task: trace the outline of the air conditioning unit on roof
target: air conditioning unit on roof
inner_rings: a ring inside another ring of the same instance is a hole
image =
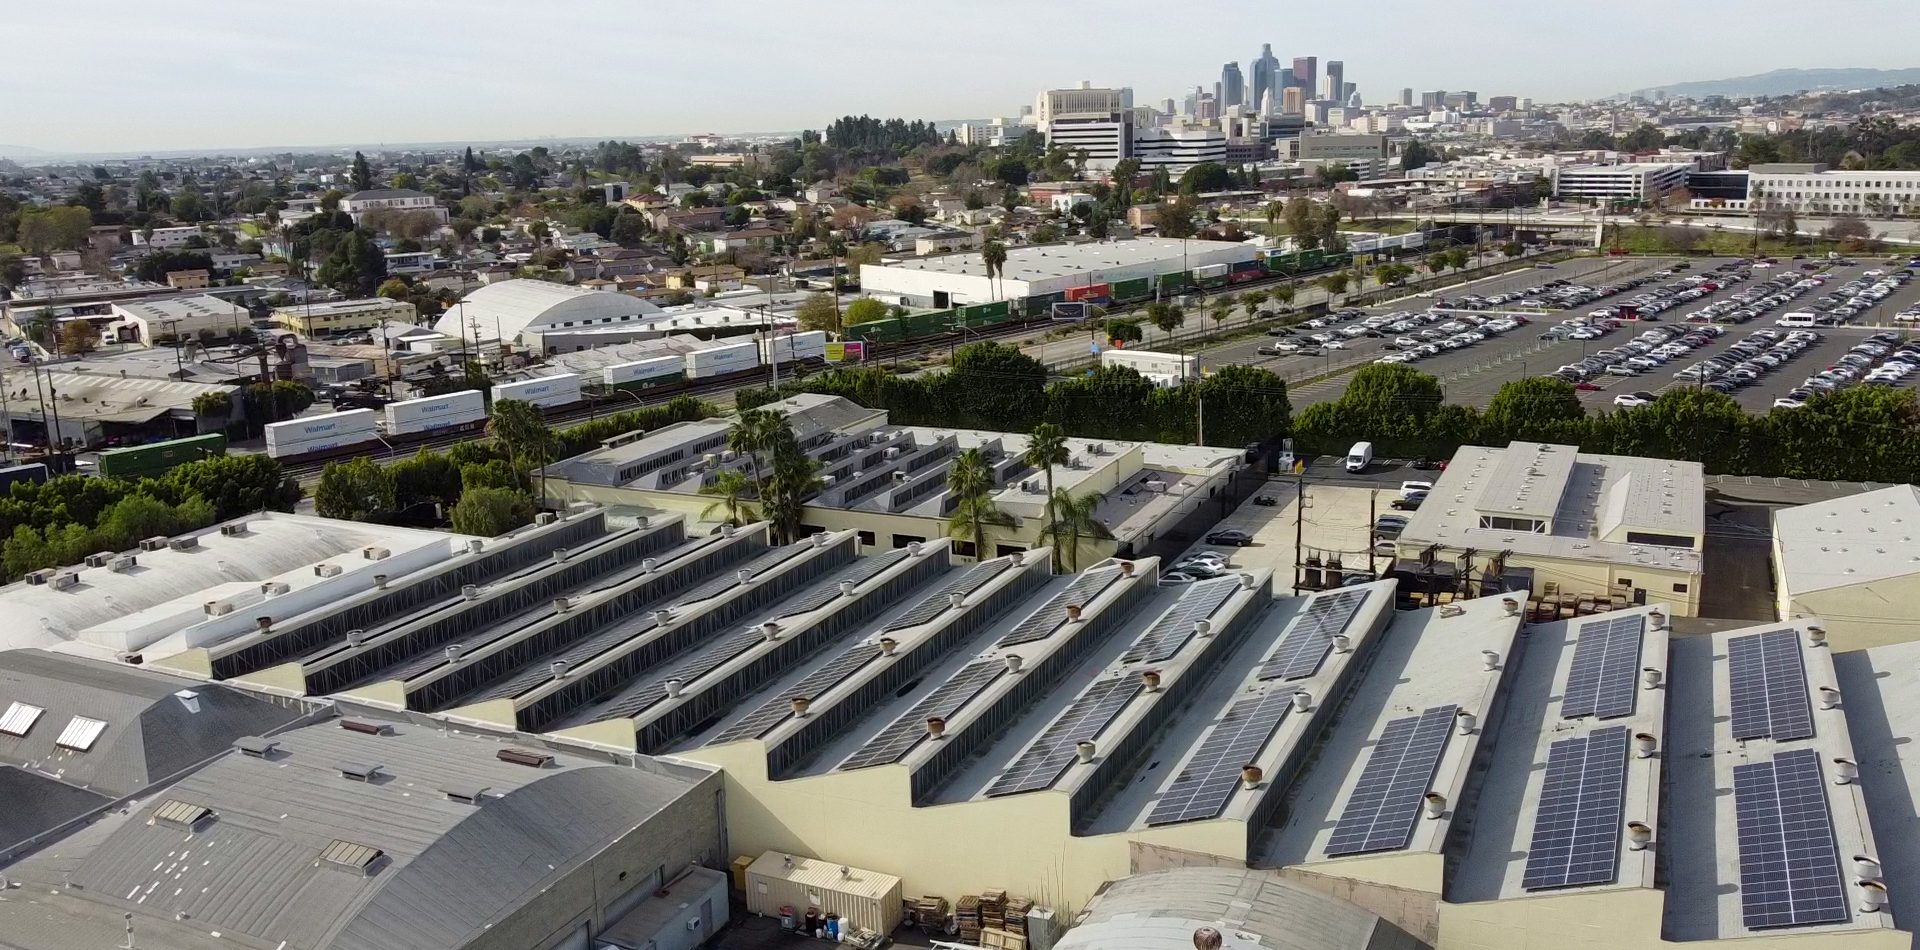
[[[26,583],[31,586],[46,585],[56,575],[57,571],[50,569],[43,569],[30,572],[25,576]]]
[[[194,549],[199,546],[198,537],[188,536],[170,539],[167,543],[167,547],[172,550],[177,551],[185,551]]]
[[[143,551],[157,551],[167,547],[169,539],[165,536],[153,536],[140,541],[138,545],[139,549]]]
[[[78,585],[79,581],[79,574],[70,571],[56,573],[48,582],[49,587],[56,590],[66,590]]]
[[[244,522],[236,522],[234,523],[224,524],[220,526],[220,535],[228,537],[240,536],[247,533],[247,524]]]

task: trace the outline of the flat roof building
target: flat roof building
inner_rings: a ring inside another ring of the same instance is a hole
[[[161,339],[193,339],[207,333],[223,338],[250,333],[252,329],[251,315],[247,309],[218,298],[202,295],[185,295],[177,297],[115,303],[110,307],[114,320],[107,328],[116,342],[150,345]]]
[[[271,319],[276,326],[306,338],[310,338],[373,329],[390,322],[413,323],[418,321],[418,312],[411,302],[381,297],[293,304],[274,310]]]
[[[1909,484],[1809,504],[1777,509],[1772,513],[1772,545],[1778,615],[1784,618],[1815,616],[1825,619],[1834,649],[1849,650],[1920,639],[1920,542],[1915,536],[1920,526],[1920,490]]]
[[[1413,514],[1395,542],[1402,569],[1417,575],[1473,554],[1478,560],[1453,572],[1459,578],[1492,570],[1540,599],[1580,596],[1609,599],[1617,595],[1627,602],[1668,601],[1685,617],[1698,613],[1705,532],[1703,469],[1697,462],[1580,453],[1574,446],[1516,442],[1506,448],[1463,446],[1436,480],[1426,502]]]
[[[1234,242],[1141,238],[1120,241],[1010,248],[1000,277],[990,280],[978,254],[957,254],[923,259],[861,266],[861,286],[867,294],[896,299],[910,306],[948,306],[1063,293],[1072,287],[1154,276],[1216,264],[1243,263],[1257,258],[1258,249]]]
[[[1763,163],[1749,166],[1749,208],[1789,208],[1804,214],[1851,214],[1871,217],[1920,214],[1920,171],[1904,170],[1849,171],[1832,169],[1824,164]]]
[[[1602,202],[1656,202],[1664,193],[1684,186],[1692,166],[1679,162],[1639,162],[1607,165],[1555,166],[1550,174],[1555,199]]]

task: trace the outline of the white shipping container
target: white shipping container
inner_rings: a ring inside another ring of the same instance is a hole
[[[659,357],[608,366],[603,371],[605,384],[611,386],[656,379],[682,376],[685,370],[685,360],[681,355]]]
[[[810,331],[800,333],[781,335],[761,342],[761,362],[770,364],[776,355],[781,362],[793,360],[824,357],[828,335],[823,331]]]
[[[1204,265],[1192,268],[1192,274],[1195,280],[1225,276],[1229,271],[1229,265],[1225,263]]]
[[[884,935],[892,932],[903,917],[902,883],[898,877],[829,861],[770,851],[753,861],[745,871],[747,907],[750,912],[765,916],[778,916],[782,907],[816,907],[824,913],[838,914],[844,926],[865,927]]]
[[[264,428],[268,446],[283,442],[289,443],[319,438],[331,438],[347,434],[373,432],[379,413],[370,409],[357,409],[298,418],[269,424]]]
[[[391,435],[405,434],[458,425],[484,419],[486,414],[484,393],[468,390],[459,392],[392,403],[386,406],[386,431]]]
[[[1199,362],[1195,356],[1161,352],[1117,349],[1109,349],[1102,352],[1101,357],[1103,366],[1127,366],[1146,376],[1179,377],[1198,376]]]
[[[349,448],[353,446],[372,443],[377,439],[377,433],[372,430],[368,431],[293,441],[268,442],[267,455],[275,459],[295,457]]]
[[[759,364],[759,345],[755,340],[742,343],[730,344],[692,351],[685,354],[687,378],[706,378],[749,369]]]
[[[580,376],[576,374],[561,374],[529,380],[495,385],[492,394],[495,401],[506,399],[528,402],[538,407],[558,406],[579,402],[581,398]]]

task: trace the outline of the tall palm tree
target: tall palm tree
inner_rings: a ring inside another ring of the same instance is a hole
[[[758,496],[764,499],[766,495],[766,485],[761,468],[760,453],[772,448],[777,430],[787,425],[783,414],[769,409],[750,409],[741,411],[727,434],[727,448],[748,458],[752,474],[752,481]]]
[[[1284,213],[1284,204],[1279,201],[1269,201],[1264,208],[1264,217],[1271,232]]]
[[[1076,497],[1065,489],[1055,493],[1051,508],[1055,514],[1055,519],[1049,526],[1049,535],[1057,552],[1064,552],[1068,570],[1076,573],[1078,569],[1078,547],[1083,538],[1096,540],[1112,538],[1111,532],[1094,516],[1104,497],[1100,492],[1089,492]]]
[[[711,520],[716,512],[725,512],[724,523],[738,527],[757,517],[754,505],[747,498],[752,484],[745,474],[735,470],[726,470],[719,473],[713,482],[703,485],[700,489],[700,494],[714,496],[718,499],[703,510],[701,518]]]
[[[960,452],[948,473],[946,486],[956,499],[956,507],[948,522],[949,534],[954,537],[971,537],[977,560],[987,560],[986,536],[988,528],[1012,526],[1015,520],[995,506],[991,497],[995,484],[991,467],[984,454],[977,447]]]
[[[822,490],[824,484],[817,474],[819,466],[801,450],[785,420],[781,419],[772,444],[772,471],[762,503],[765,516],[772,524],[775,535],[789,544],[797,541],[806,501]]]
[[[981,255],[987,277],[991,281],[1004,276],[1004,265],[1007,258],[1007,250],[1004,244],[996,240],[988,240],[981,246]],[[994,294],[995,299],[1000,298],[997,289]]]
[[[1022,457],[1025,464],[1044,470],[1046,486],[1046,506],[1045,523],[1050,524],[1056,519],[1052,508],[1055,494],[1054,479],[1054,467],[1066,465],[1071,456],[1067,446],[1067,439],[1059,426],[1051,423],[1041,423],[1035,427],[1030,436],[1028,446]],[[1058,548],[1053,551],[1052,566],[1055,573],[1059,572],[1061,565]]]

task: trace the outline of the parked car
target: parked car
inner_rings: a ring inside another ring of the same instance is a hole
[[[1655,400],[1651,393],[1641,392],[1616,395],[1613,400],[1613,406],[1624,408],[1636,408],[1652,404]]]
[[[1223,529],[1207,534],[1204,539],[1206,543],[1211,544],[1230,546],[1249,546],[1253,544],[1253,538],[1249,533],[1235,529]]]

